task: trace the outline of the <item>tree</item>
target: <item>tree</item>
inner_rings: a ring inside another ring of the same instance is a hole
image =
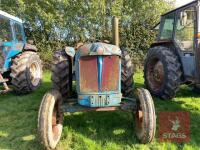
[[[74,46],[75,43],[81,41],[94,41],[97,39],[102,40],[104,39],[111,40],[111,20],[112,16],[116,16],[120,18],[120,36],[121,46],[128,47],[130,53],[135,61],[138,62],[142,60],[145,54],[147,49],[154,39],[155,35],[152,29],[159,20],[161,14],[172,8],[173,0],[168,2],[164,0],[92,0],[14,0],[1,0],[0,9],[23,19],[26,32],[28,38],[32,38],[41,53],[40,53],[45,62],[49,63],[53,51],[63,47],[65,45]]]

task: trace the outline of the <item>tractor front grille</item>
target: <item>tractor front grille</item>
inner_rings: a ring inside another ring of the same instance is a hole
[[[97,93],[113,91],[118,91],[120,82],[120,60],[119,56],[83,56],[85,57],[81,57],[79,63],[79,68],[80,74],[79,72],[80,78],[79,77],[80,86],[80,92],[85,93]],[[100,68],[98,57],[102,57],[102,65]]]
[[[98,92],[98,76],[97,72],[98,74],[97,62],[97,58],[94,56],[89,56],[87,57],[82,57],[80,60],[80,67],[79,65],[80,71],[80,88],[81,92]]]
[[[103,63],[102,81],[102,86],[101,90],[102,92],[109,91],[117,91],[119,88],[119,84],[120,78],[119,80],[120,76],[119,78],[120,71],[120,67],[119,62],[120,64],[120,60],[119,56],[104,56]]]

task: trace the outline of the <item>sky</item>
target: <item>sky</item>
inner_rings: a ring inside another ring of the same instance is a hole
[[[177,8],[178,7],[179,7],[192,1],[194,0],[176,0],[176,4],[175,2]]]

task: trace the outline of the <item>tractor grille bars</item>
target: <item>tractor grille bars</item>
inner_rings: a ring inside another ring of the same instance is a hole
[[[119,77],[120,71],[120,60],[119,56],[85,56],[80,59],[80,67],[79,65],[80,71],[80,92],[85,93],[92,93],[103,92],[118,91],[119,87],[120,75]],[[98,60],[100,57],[104,57],[103,58],[102,66],[100,65]]]

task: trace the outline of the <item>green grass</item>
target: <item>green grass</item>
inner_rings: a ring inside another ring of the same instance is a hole
[[[76,150],[81,149],[101,150],[99,149],[112,150],[145,149],[143,150],[150,149],[182,149],[186,150],[191,149],[200,149],[200,95],[193,93],[190,88],[186,86],[182,86],[176,97],[173,101],[164,101],[154,98],[155,102],[157,116],[160,111],[190,111],[191,131],[191,142],[182,144],[170,143],[159,143],[156,134],[156,139],[150,144],[144,145],[139,143],[134,134],[134,128],[131,115],[129,114],[118,111],[112,112],[100,112],[80,113],[72,114],[74,115],[65,114],[64,128],[61,141],[58,146],[58,149],[74,149]],[[42,149],[37,137],[37,115],[41,99],[45,92],[51,87],[50,78],[50,73],[46,72],[44,75],[44,81],[41,87],[36,91],[29,95],[17,96],[12,93],[3,95],[0,96],[0,149],[29,150],[38,150]],[[137,73],[135,77],[136,87],[143,87],[143,77],[142,73]]]

